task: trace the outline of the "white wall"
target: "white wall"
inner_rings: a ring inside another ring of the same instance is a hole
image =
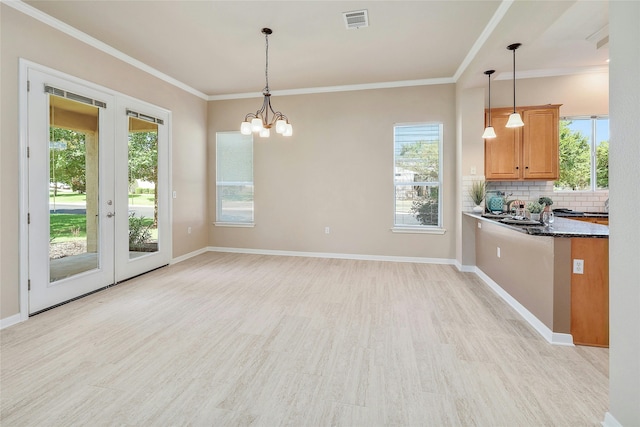
[[[615,421],[624,426],[640,426],[640,253],[637,248],[640,241],[640,223],[637,216],[640,211],[640,175],[638,168],[640,161],[640,74],[640,50],[638,46],[640,39],[640,2],[610,1],[610,89],[611,97],[610,120],[611,133],[610,164],[610,370],[610,409],[605,420],[606,425],[615,426]]]

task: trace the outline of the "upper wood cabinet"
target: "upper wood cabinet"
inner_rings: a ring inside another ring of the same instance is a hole
[[[485,140],[485,179],[490,180],[557,180],[559,176],[559,105],[547,105],[541,106],[519,107],[515,110],[521,114],[525,127],[515,128],[505,128],[506,123],[514,108],[499,108],[491,110],[491,121],[496,133],[496,138]],[[488,124],[488,110],[485,110],[485,123]]]

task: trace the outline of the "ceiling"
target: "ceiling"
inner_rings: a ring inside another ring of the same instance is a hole
[[[457,81],[462,75],[466,87],[486,84],[485,69],[496,69],[496,79],[511,78],[512,54],[505,46],[515,42],[524,44],[517,52],[517,78],[570,74],[607,68],[608,48],[608,2],[595,0],[561,1],[519,0],[491,1],[244,1],[57,1],[31,1],[25,3],[73,27],[213,99],[260,92],[264,86],[265,44],[261,29],[268,26],[274,30],[269,39],[269,86],[273,92],[340,86],[389,84],[416,80],[420,83]],[[370,26],[357,29],[346,29],[342,12],[367,9]]]

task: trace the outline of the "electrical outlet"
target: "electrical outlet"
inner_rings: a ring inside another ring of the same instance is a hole
[[[476,166],[472,166],[470,171],[471,175],[476,175],[477,171]]]
[[[478,221],[477,226],[480,230],[482,227],[482,225],[480,221]]]
[[[500,258],[501,256],[501,251],[500,247],[497,247],[497,257]]]
[[[173,191],[172,195],[174,200],[175,199],[177,198],[177,191]]]
[[[191,226],[190,228],[189,226],[187,230],[189,235],[190,233],[191,235],[192,230]]]
[[[584,274],[584,260],[580,259],[573,259],[573,273],[576,274]]]
[[[330,227],[326,226],[328,227],[325,227],[325,234],[330,234]]]

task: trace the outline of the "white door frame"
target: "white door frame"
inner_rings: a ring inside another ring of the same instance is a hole
[[[150,111],[157,116],[161,115],[165,121],[166,142],[164,156],[159,155],[159,168],[161,161],[165,171],[162,186],[164,217],[162,222],[164,239],[161,254],[155,261],[147,261],[141,262],[133,268],[142,269],[137,274],[169,263],[172,255],[172,228],[171,169],[171,112],[161,108],[138,100],[101,86],[25,59],[19,58],[18,118],[19,124],[18,134],[19,142],[19,249],[19,281],[20,321],[28,320],[29,314],[29,292],[28,288],[29,266],[29,249],[27,216],[29,209],[29,174],[27,154],[28,141],[28,69],[42,72],[58,78],[65,79],[95,90],[112,95],[116,98],[115,105],[126,105],[127,101],[139,107],[144,111]],[[120,138],[122,126],[126,127],[127,117],[116,113],[116,121],[115,138]],[[122,185],[117,177],[116,185]],[[157,264],[153,267],[149,267],[153,262]],[[116,277],[116,282],[124,279]]]
[[[29,297],[29,312],[34,313],[111,285],[115,283],[114,262],[115,220],[106,213],[111,210],[115,191],[114,181],[110,179],[114,174],[114,153],[115,97],[111,94],[85,86],[69,79],[56,77],[38,70],[28,69],[28,76],[31,88],[28,103],[29,121],[28,125],[30,154],[28,162],[29,187],[28,192],[30,222],[28,240],[30,292]],[[50,217],[49,194],[49,148],[50,133],[49,112],[52,96],[45,92],[46,85],[103,102],[106,107],[95,107],[99,112],[97,117],[98,123],[98,152],[97,163],[99,182],[95,189],[98,202],[97,209],[98,228],[97,245],[97,264],[83,272],[52,282],[50,276],[49,246],[50,242],[49,227]]]

